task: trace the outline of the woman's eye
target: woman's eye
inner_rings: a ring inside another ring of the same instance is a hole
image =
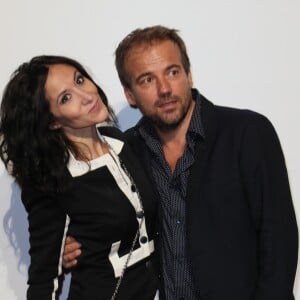
[[[80,85],[83,84],[84,80],[84,76],[80,75],[79,74],[76,78],[76,84]]]
[[[71,99],[71,95],[69,94],[65,94],[61,97],[60,102],[61,104],[65,104],[67,101]]]

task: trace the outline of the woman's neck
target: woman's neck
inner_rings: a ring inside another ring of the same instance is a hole
[[[87,128],[81,131],[72,132],[66,131],[66,134],[69,139],[74,145],[76,147],[77,153],[73,153],[76,159],[81,160],[89,161],[94,159],[108,152],[108,148],[106,144],[100,139],[98,135],[97,128],[95,127],[93,128]]]

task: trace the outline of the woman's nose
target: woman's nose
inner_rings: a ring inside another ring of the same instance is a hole
[[[82,89],[78,89],[77,91],[78,95],[79,96],[81,100],[84,105],[90,103],[93,99],[93,94],[90,92]]]

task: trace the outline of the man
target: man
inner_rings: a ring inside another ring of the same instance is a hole
[[[292,300],[294,279],[297,264],[298,232],[289,186],[287,172],[279,140],[271,123],[263,116],[251,111],[216,106],[202,96],[193,86],[190,64],[185,45],[175,30],[159,26],[135,30],[122,40],[116,51],[116,66],[128,103],[142,112],[143,117],[136,126],[126,131],[129,141],[148,172],[161,198],[159,247],[161,256],[161,272],[164,289],[160,292],[161,299],[246,300]],[[72,252],[78,245],[71,242],[66,248],[64,265],[69,266],[77,262],[71,261],[80,251]]]

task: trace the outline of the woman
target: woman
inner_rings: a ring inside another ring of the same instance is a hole
[[[156,290],[157,280],[150,266],[153,258],[155,226],[156,199],[145,174],[130,150],[120,131],[114,126],[107,126],[117,121],[104,93],[79,63],[69,58],[56,56],[39,56],[23,64],[15,71],[4,92],[1,107],[1,116],[0,131],[1,136],[0,155],[6,167],[15,178],[22,190],[22,201],[28,213],[30,240],[30,250],[31,262],[29,268],[27,299],[34,300],[57,299],[59,291],[59,284],[62,273],[62,252],[66,234],[72,236],[82,244],[82,253],[76,267],[72,268],[72,276],[68,300],[98,299],[153,299]],[[99,127],[100,123],[107,125]]]

